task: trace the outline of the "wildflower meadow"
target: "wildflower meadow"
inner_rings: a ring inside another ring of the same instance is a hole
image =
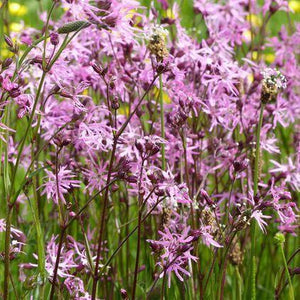
[[[300,299],[300,244],[299,240],[300,156],[300,1],[272,0],[139,0],[0,0],[0,300],[81,299],[142,299],[241,300]]]

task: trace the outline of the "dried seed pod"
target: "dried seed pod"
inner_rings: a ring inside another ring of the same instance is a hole
[[[244,258],[244,254],[240,247],[240,245],[237,241],[235,244],[234,242],[234,247],[232,248],[230,253],[229,255],[230,261],[232,265],[238,265],[242,264]]]
[[[148,48],[151,54],[155,56],[157,61],[160,62],[164,60],[164,58],[168,56],[168,51],[166,47],[165,39],[167,35],[167,31],[162,27],[161,26],[157,26],[153,28],[152,28],[151,32],[149,35],[149,41]]]
[[[209,226],[213,226],[215,223],[215,219],[211,211],[211,210],[208,209],[204,209],[202,213],[202,220],[205,225]]]
[[[171,209],[169,208],[165,208],[164,206],[163,211],[163,212],[161,220],[161,226],[160,226],[162,229],[169,224],[169,223],[171,216]]]
[[[262,72],[264,78],[262,83],[262,87],[261,98],[262,103],[266,103],[270,102],[275,101],[278,93],[280,89],[285,89],[287,85],[287,81],[284,75],[276,69],[267,68],[264,72]]]

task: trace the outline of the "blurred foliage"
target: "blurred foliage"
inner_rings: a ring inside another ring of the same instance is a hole
[[[39,16],[41,11],[46,11],[50,7],[52,0],[9,0],[9,14],[10,22],[19,24],[20,22],[24,21],[25,25],[31,27],[40,28],[44,25]],[[294,0],[289,2],[291,7],[296,12],[293,14],[288,14],[285,12],[277,12],[272,18],[269,24],[269,28],[274,36],[278,32],[283,24],[289,24],[289,22],[300,22],[300,0]],[[182,23],[186,28],[190,28],[194,27],[197,22],[197,18],[195,18],[193,7],[193,0],[169,0],[170,6],[171,8],[173,3],[177,2],[180,7]],[[149,8],[152,1],[154,5],[158,10],[162,5],[157,1],[147,0],[142,0],[140,2],[144,7]],[[258,1],[262,5],[264,1]],[[15,25],[15,28],[21,28],[19,27]]]

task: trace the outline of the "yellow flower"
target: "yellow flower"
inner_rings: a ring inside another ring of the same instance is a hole
[[[254,27],[260,27],[262,24],[262,20],[260,16],[252,14],[248,14],[250,15],[247,15],[247,21],[251,23]]]
[[[250,84],[254,81],[254,77],[252,73],[247,76],[247,77]]]
[[[129,107],[126,105],[121,105],[119,109],[118,110],[118,114],[128,116],[129,114]]]
[[[6,49],[3,49],[0,51],[2,59],[9,57],[11,53],[10,51]]]
[[[275,58],[275,55],[271,53],[266,53],[268,54],[264,54],[264,57],[263,55],[265,62],[266,62],[270,64],[274,62]]]
[[[88,94],[89,89],[88,88],[86,89],[82,92],[82,96],[83,95],[87,96]]]
[[[253,60],[257,60],[258,56],[258,52],[257,51],[253,51],[252,54],[252,58]]]
[[[246,30],[243,32],[243,36],[242,37],[245,42],[247,42],[251,41],[251,31],[250,30]]]
[[[173,9],[168,8],[167,11],[167,17],[172,20],[176,19],[175,18],[175,16],[172,10]]]
[[[164,91],[163,92],[163,102],[167,104],[170,104],[172,102],[168,94]],[[155,87],[154,88],[154,94],[157,99],[159,97],[160,89],[159,89]]]
[[[17,16],[22,16],[26,14],[27,12],[27,7],[18,3],[14,2],[8,4],[9,13],[12,15]]]
[[[299,13],[300,11],[300,4],[299,0],[295,1],[289,1],[289,8],[295,12],[293,13]]]
[[[19,31],[23,30],[23,24],[19,23],[16,23],[14,22],[10,24],[10,31],[15,32],[21,32]]]

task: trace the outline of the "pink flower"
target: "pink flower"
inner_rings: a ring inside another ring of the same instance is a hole
[[[212,245],[213,246],[219,248],[224,247],[221,245],[213,239],[213,237],[211,234],[211,226],[203,226],[199,229],[201,230],[195,230],[193,231],[193,235],[196,237],[201,237],[204,244],[208,246]]]
[[[74,277],[71,270],[76,267],[77,267],[77,265],[74,261],[74,251],[72,250],[67,250],[64,245],[62,248],[57,271],[57,275],[62,278]],[[58,249],[58,244],[56,244],[56,237],[52,235],[52,236],[46,247],[46,256],[45,267],[48,273],[48,277],[51,279],[53,278],[56,261]],[[37,267],[37,264],[31,264],[32,266]],[[37,254],[34,254],[34,257],[37,258]]]
[[[161,251],[162,249],[161,261],[157,263],[163,270],[159,276],[161,279],[164,275],[168,275],[168,285],[170,288],[171,282],[171,275],[173,271],[177,277],[180,281],[184,281],[182,275],[192,276],[186,269],[186,266],[192,261],[196,261],[198,257],[196,257],[191,254],[193,237],[189,235],[190,228],[186,227],[181,233],[174,233],[169,230],[169,228],[165,227],[164,231],[158,231],[161,237],[159,241],[147,240],[150,244],[154,252],[158,250]]]
[[[295,191],[300,191],[300,163],[297,163],[297,161],[293,162],[292,157],[288,157],[288,163],[286,164],[281,164],[277,162],[274,160],[269,160],[276,166],[269,171],[272,173],[281,173],[285,175],[285,177],[284,181],[290,184]]]
[[[66,166],[60,166],[59,170],[57,175],[48,170],[44,170],[47,174],[48,175],[44,178],[48,180],[47,181],[47,182],[43,184],[44,190],[42,191],[42,195],[46,194],[49,201],[49,199],[50,199],[54,201],[54,203],[58,204],[58,201],[62,201],[62,203],[66,204],[66,201],[63,195],[68,193],[68,190],[74,187],[80,187],[80,183],[82,183],[78,180],[74,180],[75,175],[69,170],[68,171]]]
[[[254,218],[257,222],[259,226],[263,233],[266,233],[266,228],[264,228],[268,225],[267,224],[264,220],[265,219],[269,219],[272,217],[270,216],[263,215],[261,211],[260,210],[256,210],[252,213],[251,218]]]
[[[1,130],[10,132],[14,132],[16,131],[6,126],[5,124],[1,123],[0,124],[0,139],[4,142],[6,143],[7,141],[5,140],[5,136],[4,138],[2,131],[1,133]]]

